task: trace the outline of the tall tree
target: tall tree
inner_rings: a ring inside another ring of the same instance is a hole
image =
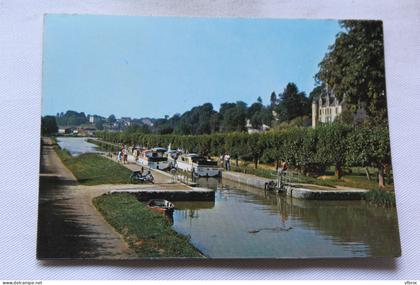
[[[276,93],[273,91],[270,96],[270,106],[272,109],[276,106],[278,101]]]
[[[383,30],[381,21],[364,21],[348,20],[339,22],[344,31],[337,35],[334,44],[330,46],[324,58],[319,65],[320,69],[316,76],[317,81],[326,85],[334,91],[335,95],[340,99],[345,98],[347,103],[355,109],[360,102],[365,103],[368,114],[382,121],[387,118],[386,101],[385,78],[383,38]]]
[[[280,115],[280,120],[285,121],[289,121],[294,118],[302,116],[308,114],[307,106],[308,104],[308,98],[306,97],[304,92],[300,92],[296,84],[292,83],[288,83],[284,91],[280,95],[280,103],[276,111]]]
[[[247,114],[247,108],[246,103],[242,102],[243,101],[239,101],[235,103],[225,103],[221,104],[220,110],[219,112],[221,117],[220,128],[221,132],[240,131],[245,131],[245,126]]]

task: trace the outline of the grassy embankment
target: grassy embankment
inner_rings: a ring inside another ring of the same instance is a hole
[[[166,218],[163,216],[153,212],[137,200],[133,195],[120,193],[122,194],[104,195],[97,197],[93,200],[94,205],[112,227],[122,234],[129,245],[140,257],[203,257],[200,252],[191,245],[186,238],[176,233],[170,226]],[[117,163],[95,154],[83,154],[73,158],[67,150],[63,150],[56,146],[55,150],[62,161],[73,173],[81,184],[88,185],[124,183],[129,183],[129,176],[131,172],[126,168]]]
[[[97,196],[93,201],[95,206],[102,214],[110,225],[112,225],[124,238],[129,245],[136,253],[140,257],[165,257],[169,258],[176,257],[196,257],[194,258],[204,257],[199,251],[190,244],[187,238],[175,232],[170,226],[167,220],[161,215],[151,211],[145,205],[141,203],[132,195],[125,193],[119,194]]]
[[[126,184],[130,183],[130,177],[131,171],[125,167],[115,162],[96,154],[90,153],[82,154],[76,157],[71,156],[67,150],[56,147],[56,152],[62,161],[70,170],[81,184],[86,185],[111,184]]]

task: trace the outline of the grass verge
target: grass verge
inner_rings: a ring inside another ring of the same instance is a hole
[[[71,156],[67,150],[56,147],[55,150],[62,161],[70,170],[75,176],[81,184],[86,185],[111,184],[126,184],[130,183],[130,177],[131,171],[125,167],[115,162],[96,154],[90,153],[86,153],[75,157]]]
[[[364,199],[368,202],[375,205],[379,207],[394,207],[396,206],[395,193],[391,191],[388,191],[380,189],[375,189],[368,192],[364,195]]]
[[[150,210],[143,204],[138,201],[132,194],[125,193],[119,194],[107,194],[97,197],[93,201],[94,205],[104,217],[110,225],[114,227],[124,238],[129,245],[136,253],[140,257],[165,257],[169,258],[176,257],[203,257],[203,255],[194,247],[189,243],[187,238],[179,234],[173,230],[165,217]]]

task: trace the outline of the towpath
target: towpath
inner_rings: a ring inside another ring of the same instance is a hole
[[[76,178],[63,164],[55,152],[49,139],[43,139],[40,170],[39,210],[38,217],[38,232],[37,255],[39,259],[60,258],[71,258],[120,259],[126,259],[135,258],[134,254],[129,248],[120,235],[105,221],[92,204],[92,199],[117,186],[105,185],[98,187],[89,187],[79,185]]]

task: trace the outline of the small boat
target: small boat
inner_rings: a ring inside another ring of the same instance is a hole
[[[169,201],[162,199],[153,199],[147,202],[147,206],[152,210],[159,213],[166,214],[172,214],[174,210],[175,207],[174,204]]]

